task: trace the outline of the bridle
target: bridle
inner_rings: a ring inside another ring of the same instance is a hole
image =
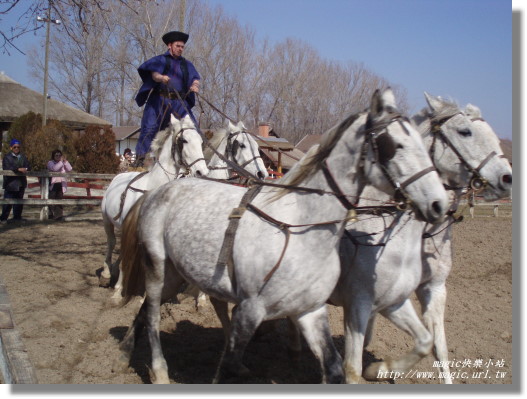
[[[432,120],[431,125],[431,131],[433,135],[433,139],[430,151],[432,161],[434,162],[435,144],[438,137],[453,151],[464,166],[472,175],[468,186],[473,190],[477,192],[486,188],[488,186],[495,188],[490,182],[481,175],[480,171],[490,160],[496,156],[499,158],[507,158],[502,154],[498,154],[494,151],[490,152],[480,163],[476,168],[472,167],[443,131],[442,128],[443,124],[458,114],[464,114],[460,111],[452,115],[443,118],[439,120]],[[472,122],[477,121],[484,121],[484,119],[478,117],[470,119]]]
[[[390,172],[386,165],[389,160],[393,158],[396,150],[393,145],[393,140],[389,134],[388,127],[393,123],[398,123],[409,137],[410,133],[404,123],[409,122],[407,118],[398,113],[390,113],[390,120],[379,123],[375,125],[366,127],[365,134],[365,140],[362,147],[360,167],[364,170],[365,161],[367,157],[368,148],[371,147],[375,155],[375,159],[374,163],[378,162],[385,177],[391,185],[395,192],[394,198],[397,203],[397,209],[402,210],[406,210],[413,202],[406,190],[407,187],[428,173],[436,171],[435,165],[425,168],[402,182],[398,181]],[[383,144],[384,150],[380,152],[379,143]],[[391,145],[389,152],[384,148]]]
[[[186,161],[183,156],[183,147],[186,142],[183,136],[184,130],[195,130],[190,127],[182,127],[179,131],[174,133],[173,138],[171,150],[171,156],[174,160],[177,154],[177,163],[182,166],[186,170],[182,173],[177,174],[167,171],[159,161],[159,160],[156,161],[164,172],[168,175],[174,175],[172,176],[182,177],[190,175],[191,171],[191,167],[201,160],[206,161],[203,157],[198,158],[189,164]]]
[[[226,159],[220,158],[225,162],[225,166],[209,166],[209,170],[216,170],[229,169],[230,161],[234,162],[238,166],[243,169],[249,164],[254,161],[262,158],[257,150],[257,154],[248,160],[241,164],[238,161],[236,157],[240,147],[238,141],[233,141],[237,136],[241,134],[249,135],[249,133],[244,131],[238,131],[230,133],[229,134],[226,139],[227,140],[224,155],[222,156]]]
[[[258,159],[262,158],[257,150],[257,154],[248,160],[241,164],[237,161],[236,156],[239,149],[239,145],[238,141],[232,141],[235,137],[241,134],[249,135],[249,133],[242,131],[239,131],[230,133],[227,139],[226,153],[227,157],[230,155],[233,161],[242,168],[243,168],[252,162]]]

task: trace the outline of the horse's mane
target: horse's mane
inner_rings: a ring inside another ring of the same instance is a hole
[[[226,128],[221,128],[213,132],[212,136],[208,139],[210,146],[206,146],[205,150],[204,151],[204,156],[208,163],[216,153],[209,147],[211,147],[217,150],[223,139],[227,137],[229,133]]]
[[[170,124],[166,129],[159,131],[154,139],[151,144],[151,151],[156,158],[159,158],[160,153],[166,141],[171,134],[173,130],[172,126]]]
[[[441,108],[434,110],[432,110],[428,107],[423,108],[420,112],[413,116],[412,119],[419,128],[420,133],[425,133],[429,131],[432,123],[442,121],[442,120],[453,116],[461,111],[458,105],[453,101],[448,101],[441,98]]]
[[[291,186],[297,186],[309,176],[319,170],[322,164],[328,157],[333,149],[344,133],[359,117],[362,113],[357,113],[351,115],[342,122],[325,132],[322,136],[322,140],[320,144],[311,148],[291,170],[281,179],[280,184]],[[290,191],[288,188],[281,188],[277,194],[272,200],[276,200]]]
[[[481,110],[476,106],[471,104],[467,104],[467,105],[465,108],[465,112],[469,117],[474,119],[477,118],[482,118]]]

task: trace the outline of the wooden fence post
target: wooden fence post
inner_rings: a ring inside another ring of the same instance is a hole
[[[9,300],[5,286],[2,280],[0,280],[0,370],[2,374],[4,383],[9,384],[37,384],[38,382],[35,369],[29,359],[29,355],[23,344],[22,337],[15,325]]]
[[[39,178],[41,190],[41,199],[49,199],[49,178],[45,177],[40,177],[42,178]],[[49,208],[46,204],[41,210],[40,215],[40,219],[41,221],[49,219],[48,218],[49,212]]]

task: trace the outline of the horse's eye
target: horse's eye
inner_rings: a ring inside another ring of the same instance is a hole
[[[182,144],[187,144],[188,142],[186,139],[182,138],[181,141]]]
[[[246,145],[244,143],[240,143],[242,144],[239,144],[240,148],[243,148],[241,149],[246,148]]]
[[[468,129],[461,129],[459,130],[458,131],[458,132],[461,136],[466,137],[470,137],[472,134],[470,130]]]

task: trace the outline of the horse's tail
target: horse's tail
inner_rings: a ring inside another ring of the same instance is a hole
[[[121,243],[121,273],[123,273],[122,286],[122,291],[123,299],[122,304],[125,305],[135,296],[142,296],[145,292],[145,273],[143,265],[143,260],[146,255],[143,244],[138,236],[138,220],[141,207],[145,197],[143,194],[136,202],[130,210],[127,215],[122,226]]]

